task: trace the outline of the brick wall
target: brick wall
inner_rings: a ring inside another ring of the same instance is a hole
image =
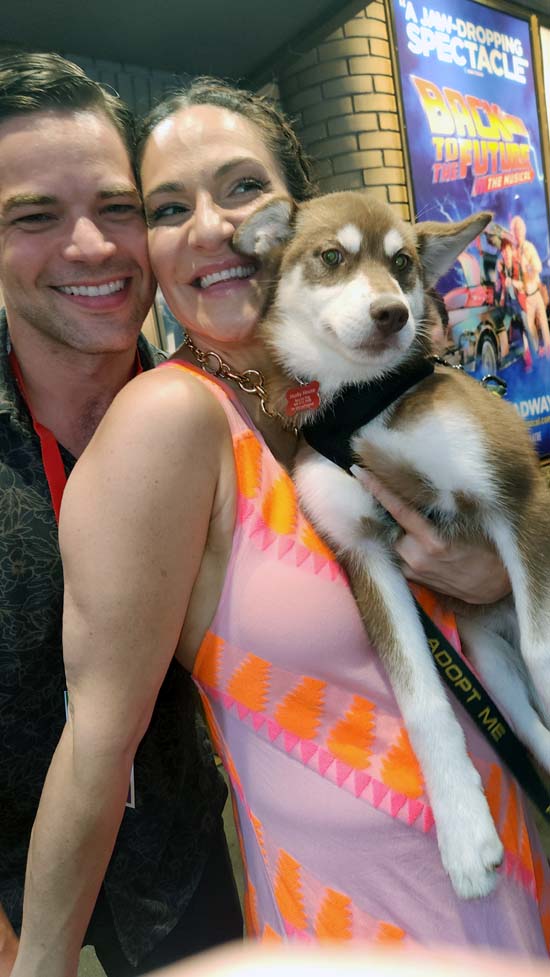
[[[383,3],[373,0],[358,14],[324,39],[320,44],[297,57],[279,76],[280,97],[284,109],[297,120],[297,131],[306,149],[314,161],[317,178],[322,192],[366,187],[394,206],[405,219],[409,218],[409,202],[392,62],[386,9]]]

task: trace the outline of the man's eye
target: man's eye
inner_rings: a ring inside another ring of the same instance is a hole
[[[260,192],[266,188],[267,184],[266,182],[258,178],[249,177],[245,177],[238,180],[238,181],[234,186],[231,192],[234,194],[244,194],[255,191]]]
[[[18,224],[43,224],[55,220],[55,215],[43,212],[36,212],[38,213],[25,214],[14,219],[13,223]]]
[[[181,204],[167,204],[159,207],[152,211],[148,211],[146,216],[148,225],[152,225],[166,219],[175,218],[181,218],[187,214],[190,209]]]
[[[110,204],[105,208],[106,212],[116,216],[118,215],[123,216],[136,214],[141,212],[141,208],[135,204]]]

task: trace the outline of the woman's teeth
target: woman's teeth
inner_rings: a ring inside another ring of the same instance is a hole
[[[198,283],[201,288],[207,288],[221,281],[227,281],[236,278],[248,278],[257,270],[253,264],[248,266],[239,266],[233,267],[209,274],[202,277],[198,278]]]
[[[66,294],[92,297],[109,295],[124,289],[126,279],[121,279],[95,286],[91,285],[90,286],[80,285],[59,286],[59,290]]]

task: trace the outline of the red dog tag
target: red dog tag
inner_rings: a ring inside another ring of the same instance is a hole
[[[291,417],[298,413],[309,410],[315,410],[320,406],[319,389],[319,381],[311,381],[310,383],[302,385],[298,387],[287,390],[286,395],[287,402],[286,415]]]

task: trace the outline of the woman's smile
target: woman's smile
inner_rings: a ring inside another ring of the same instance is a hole
[[[247,119],[223,108],[210,105],[196,105],[181,109],[156,127],[149,137],[143,157],[142,182],[149,229],[149,247],[153,268],[168,305],[199,345],[233,346],[251,341],[264,305],[266,287],[257,279],[257,263],[232,251],[232,240],[238,226],[259,206],[274,195],[289,193],[278,165],[255,126]]]
[[[221,290],[220,286],[231,287],[242,285],[248,285],[250,279],[257,270],[255,263],[245,263],[236,260],[217,265],[211,264],[202,268],[197,276],[190,283],[195,287],[208,292],[209,296],[220,294]]]

